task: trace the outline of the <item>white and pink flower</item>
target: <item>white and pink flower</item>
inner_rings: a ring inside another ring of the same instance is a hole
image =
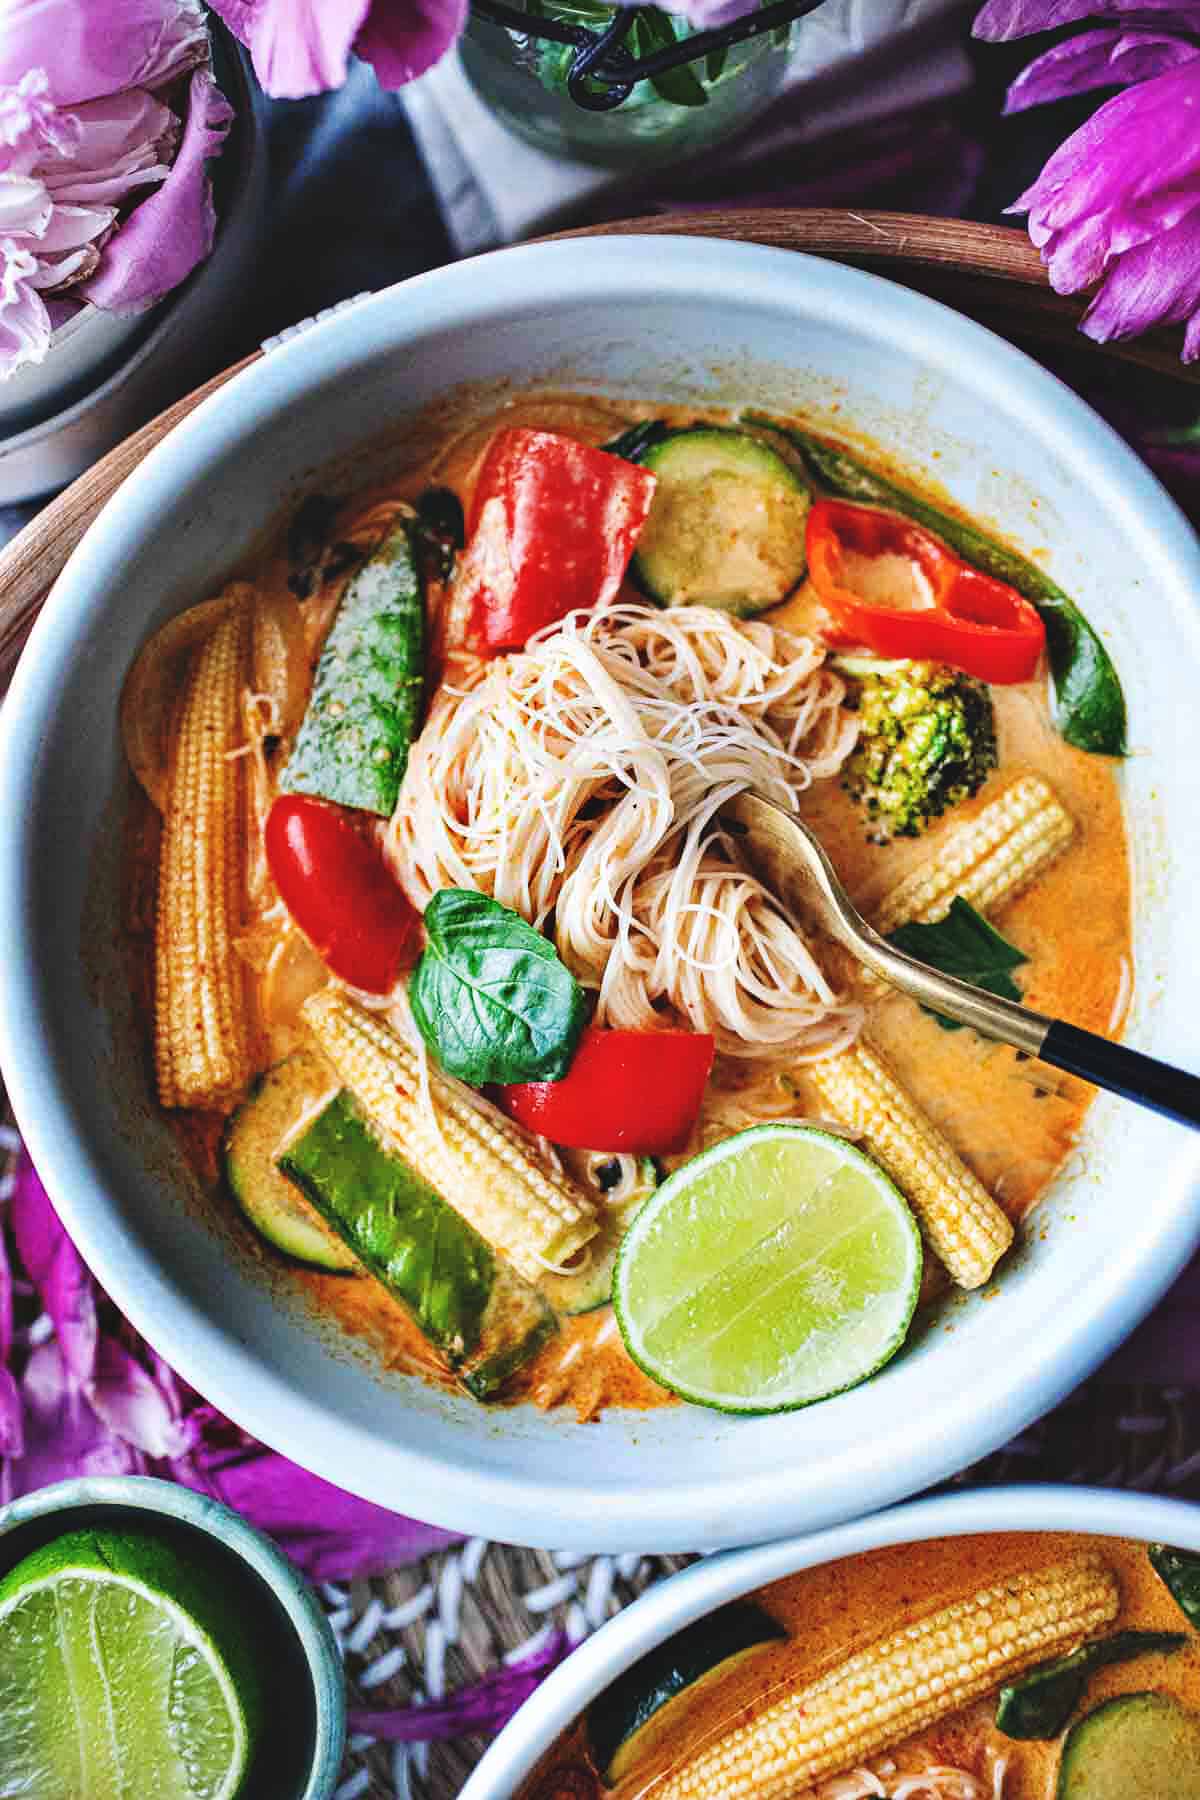
[[[210,252],[216,228],[206,162],[219,151],[234,114],[210,74],[208,29],[199,0],[109,0],[103,8],[79,6],[78,0],[0,0],[0,379],[46,356],[55,322],[55,304],[88,302],[121,314],[145,310],[178,285]]]

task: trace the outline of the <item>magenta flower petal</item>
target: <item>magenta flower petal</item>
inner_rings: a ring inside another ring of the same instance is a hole
[[[31,1352],[21,1384],[24,1407],[25,1435],[23,1456],[7,1465],[13,1494],[29,1493],[57,1481],[83,1475],[143,1473],[146,1465],[140,1453],[108,1428],[74,1384],[57,1343],[51,1339]]]
[[[1172,230],[1200,206],[1200,57],[1112,98],[1052,156],[1035,183],[1009,210],[1028,210],[1031,239],[1041,250],[1056,290],[1069,293],[1098,280],[1115,257]]]
[[[201,1442],[177,1473],[187,1484],[211,1493],[277,1540],[296,1563],[314,1579],[348,1579],[412,1561],[462,1538],[357,1499],[259,1445],[220,1448],[220,1427],[210,1443]]]
[[[443,1741],[470,1735],[491,1734],[502,1728],[542,1681],[547,1673],[568,1654],[572,1646],[563,1631],[553,1633],[526,1656],[491,1672],[476,1683],[457,1690],[440,1702],[394,1709],[350,1709],[347,1721],[348,1729],[391,1742]]]
[[[35,161],[47,151],[69,158],[78,152],[82,129],[74,115],[61,113],[49,97],[49,83],[45,69],[30,69],[15,86],[0,84],[0,170],[13,170],[27,174]]]
[[[234,113],[207,70],[199,69],[191,77],[187,123],[176,161],[162,187],[139,205],[105,247],[97,273],[75,291],[104,309],[119,313],[135,313],[151,306],[174,288],[210,253],[215,235],[216,221],[206,166],[207,159],[219,153]]]
[[[387,89],[397,89],[427,71],[454,45],[466,24],[469,0],[408,0],[403,7],[375,0],[354,42],[355,54],[372,64],[380,84]]]
[[[42,158],[36,172],[56,202],[83,205],[118,204],[139,187],[164,181],[179,143],[180,123],[173,112],[145,90],[133,91],[80,106],[67,116],[80,126],[80,143],[69,157]]]
[[[0,1364],[0,1461],[7,1457],[21,1457],[24,1452],[24,1409],[20,1389],[12,1373]]]
[[[1112,265],[1081,326],[1088,336],[1100,342],[1134,336],[1156,324],[1188,323],[1182,360],[1190,362],[1200,357],[1200,208],[1195,209],[1180,225],[1122,254]]]
[[[1172,29],[1200,30],[1200,0],[986,0],[975,20],[973,30],[976,37],[990,41],[1005,41],[1079,22],[1089,18],[1110,18]]]
[[[17,1250],[26,1273],[34,1283],[53,1324],[66,1381],[73,1392],[80,1390],[93,1375],[97,1345],[97,1324],[94,1285],[91,1276],[58,1218],[27,1153],[23,1151],[18,1161],[10,1207],[10,1222]]]
[[[41,239],[48,227],[53,213],[53,203],[43,183],[38,179],[26,173],[3,172],[0,176],[0,241],[10,238]],[[6,266],[0,262],[0,273]]]
[[[280,99],[304,97],[342,85],[346,77],[348,56],[367,15],[371,0],[212,0],[213,8],[239,40],[250,49],[256,74],[265,92]],[[388,0],[388,11],[407,12],[407,5]]]
[[[1116,26],[1083,33],[1056,45],[1028,66],[1009,87],[1004,110],[1009,115],[1030,107],[1105,86],[1129,85],[1150,79],[1200,55],[1200,45],[1167,33],[1130,31]]]
[[[0,1227],[0,1458],[22,1455],[23,1446],[23,1404],[18,1386],[8,1364],[13,1334],[13,1297],[11,1269],[4,1232]]]
[[[0,1223],[0,1367],[6,1367],[12,1346],[13,1336],[13,1279],[5,1234]]]
[[[44,360],[50,346],[51,326],[46,307],[33,284],[38,268],[37,258],[0,235],[0,379],[26,364],[37,364]]]
[[[44,68],[49,78],[49,97],[59,106],[111,95],[125,88],[164,86],[207,58],[210,46],[204,8],[199,0],[0,0],[0,84],[16,84],[32,69]]]
[[[183,1455],[192,1445],[193,1435],[174,1414],[166,1396],[142,1365],[115,1338],[100,1336],[95,1374],[87,1389],[87,1397],[98,1418],[115,1435],[134,1448],[155,1459],[172,1459]]]

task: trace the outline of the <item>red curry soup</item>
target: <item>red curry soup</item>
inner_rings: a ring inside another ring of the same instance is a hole
[[[932,1015],[875,982],[780,905],[747,864],[722,808],[750,787],[795,810],[813,827],[867,918],[918,958],[1096,1032],[1119,1033],[1131,993],[1130,884],[1118,778],[1126,715],[1116,670],[1082,613],[1037,565],[886,465],[788,421],[548,396],[419,436],[411,465],[381,487],[304,499],[268,551],[149,639],[125,681],[121,728],[137,791],[128,834],[126,923],[159,1097],[203,1180],[316,1308],[375,1343],[389,1365],[489,1401],[526,1399],[579,1414],[686,1398],[743,1412],[803,1405],[868,1377],[904,1344],[920,1307],[946,1288],[1001,1282],[1013,1238],[1076,1144],[1092,1089]]]
[[[613,1683],[551,1750],[520,1793],[520,1800],[596,1800],[609,1791],[622,1800],[901,1800],[1181,1800],[1200,1791],[1200,1557],[1184,1550],[1068,1534],[998,1534],[891,1547],[802,1572],[710,1614],[648,1654]]]

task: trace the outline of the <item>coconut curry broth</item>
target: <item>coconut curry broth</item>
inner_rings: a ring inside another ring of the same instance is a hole
[[[863,909],[918,861],[934,853],[943,833],[980,810],[1013,776],[1031,768],[1049,780],[1076,821],[1076,839],[1034,885],[1002,910],[1003,933],[1030,958],[1018,974],[1029,1005],[1095,1031],[1117,1033],[1128,1001],[1131,979],[1129,875],[1119,791],[1112,762],[1071,748],[1052,729],[1042,682],[993,690],[1001,764],[974,800],[956,808],[917,841],[869,842],[864,814],[833,780],[813,787],[804,810]],[[1094,1090],[966,1031],[946,1031],[903,996],[868,994],[867,1034],[886,1052],[904,1083],[1015,1220],[1032,1206],[1071,1150]],[[329,573],[315,586],[297,571],[295,523],[241,573],[265,598],[298,592],[313,665],[355,559],[339,550],[379,534],[399,503],[412,503],[431,485],[452,488],[467,511],[486,444],[501,425],[543,427],[601,445],[638,416],[693,423],[705,414],[650,405],[618,409],[597,400],[548,396],[515,401],[465,431],[432,414],[416,435],[420,459],[330,511],[322,524]],[[608,1404],[645,1408],[672,1400],[626,1357],[610,1308],[599,1312],[567,1320],[545,1349],[512,1379],[507,1394],[546,1406],[566,1403],[587,1418]],[[298,1006],[328,975],[304,939],[279,916],[256,842],[251,850],[253,906],[240,945],[251,967],[260,1067],[266,1068],[298,1045]],[[447,1383],[419,1330],[379,1284],[289,1267],[287,1276],[307,1291],[317,1309],[369,1343],[386,1364]],[[800,1068],[756,1076],[748,1086],[739,1067],[718,1065],[692,1150],[763,1116],[824,1116]],[[156,816],[145,802],[130,817],[126,915],[143,952],[151,945]],[[185,1146],[207,1182],[214,1166],[215,1119],[179,1116]],[[820,609],[808,586],[763,618],[802,631],[819,626]],[[445,591],[430,583],[431,641],[438,650]],[[150,1000],[144,955],[138,985]]]
[[[1145,1545],[1062,1533],[984,1535],[891,1547],[801,1572],[751,1596],[784,1630],[787,1638],[686,1689],[644,1734],[633,1762],[612,1790],[619,1800],[650,1800],[665,1774],[686,1764],[711,1743],[870,1645],[995,1582],[1050,1564],[1075,1550],[1095,1549],[1117,1577],[1121,1600],[1120,1615],[1104,1634],[1130,1629],[1186,1635],[1185,1645],[1169,1654],[1153,1653],[1091,1673],[1077,1715],[1117,1695],[1150,1690],[1170,1694],[1192,1710],[1200,1710],[1200,1642],[1148,1560]],[[889,1762],[888,1785],[934,1766],[964,1770],[991,1797],[997,1764],[1004,1760],[1003,1800],[1053,1800],[1060,1753],[1059,1741],[1016,1740],[995,1728],[996,1692],[869,1760],[868,1768]],[[560,1739],[519,1792],[518,1800],[593,1800],[604,1790],[591,1757],[584,1720]]]

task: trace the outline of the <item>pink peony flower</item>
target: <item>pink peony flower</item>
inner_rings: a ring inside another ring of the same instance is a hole
[[[55,106],[67,106],[137,87],[152,89],[165,86],[208,58],[209,42],[202,0],[44,0],[0,0],[0,87],[17,84],[31,69],[46,68],[50,74],[49,97]]]
[[[98,267],[79,287],[80,296],[105,309],[119,313],[141,311],[175,288],[209,253],[215,237],[216,221],[206,164],[219,151],[235,114],[207,70],[198,68],[191,77],[187,122],[178,154],[157,192],[137,206],[123,227],[112,237]]]
[[[46,296],[63,294],[118,312],[136,312],[156,302],[181,282],[211,250],[216,225],[204,161],[219,150],[233,114],[208,73],[209,39],[201,0],[106,0],[103,8],[68,0],[0,0],[0,381],[23,365],[44,359],[55,323]],[[185,124],[169,104],[191,71]]]
[[[1087,32],[1060,42],[1030,64],[1009,88],[1004,111],[1010,114],[1064,97],[1104,87],[1125,86],[1151,79],[1200,55],[1200,44],[1166,32],[1138,31],[1113,26]]]
[[[251,52],[257,77],[267,93],[280,98],[299,98],[342,85],[346,77],[351,52],[372,64],[383,87],[397,88],[429,69],[457,40],[466,22],[467,0],[212,0],[213,8]]]
[[[974,35],[988,41],[1004,41],[1080,22],[1089,18],[1114,18],[1167,29],[1200,30],[1200,0],[987,0],[974,22]]]
[[[1136,335],[1158,324],[1185,324],[1183,360],[1200,359],[1200,2],[1167,5],[1146,0],[990,0],[976,20],[975,34],[993,39],[1019,36],[1097,14],[1126,21],[1117,27],[1091,30],[1054,46],[1024,71],[1009,91],[1007,111],[1103,86],[1123,85],[1051,158],[1034,183],[1009,210],[1028,213],[1030,238],[1041,251],[1055,289],[1065,294],[1096,288],[1081,329],[1099,342]]]

